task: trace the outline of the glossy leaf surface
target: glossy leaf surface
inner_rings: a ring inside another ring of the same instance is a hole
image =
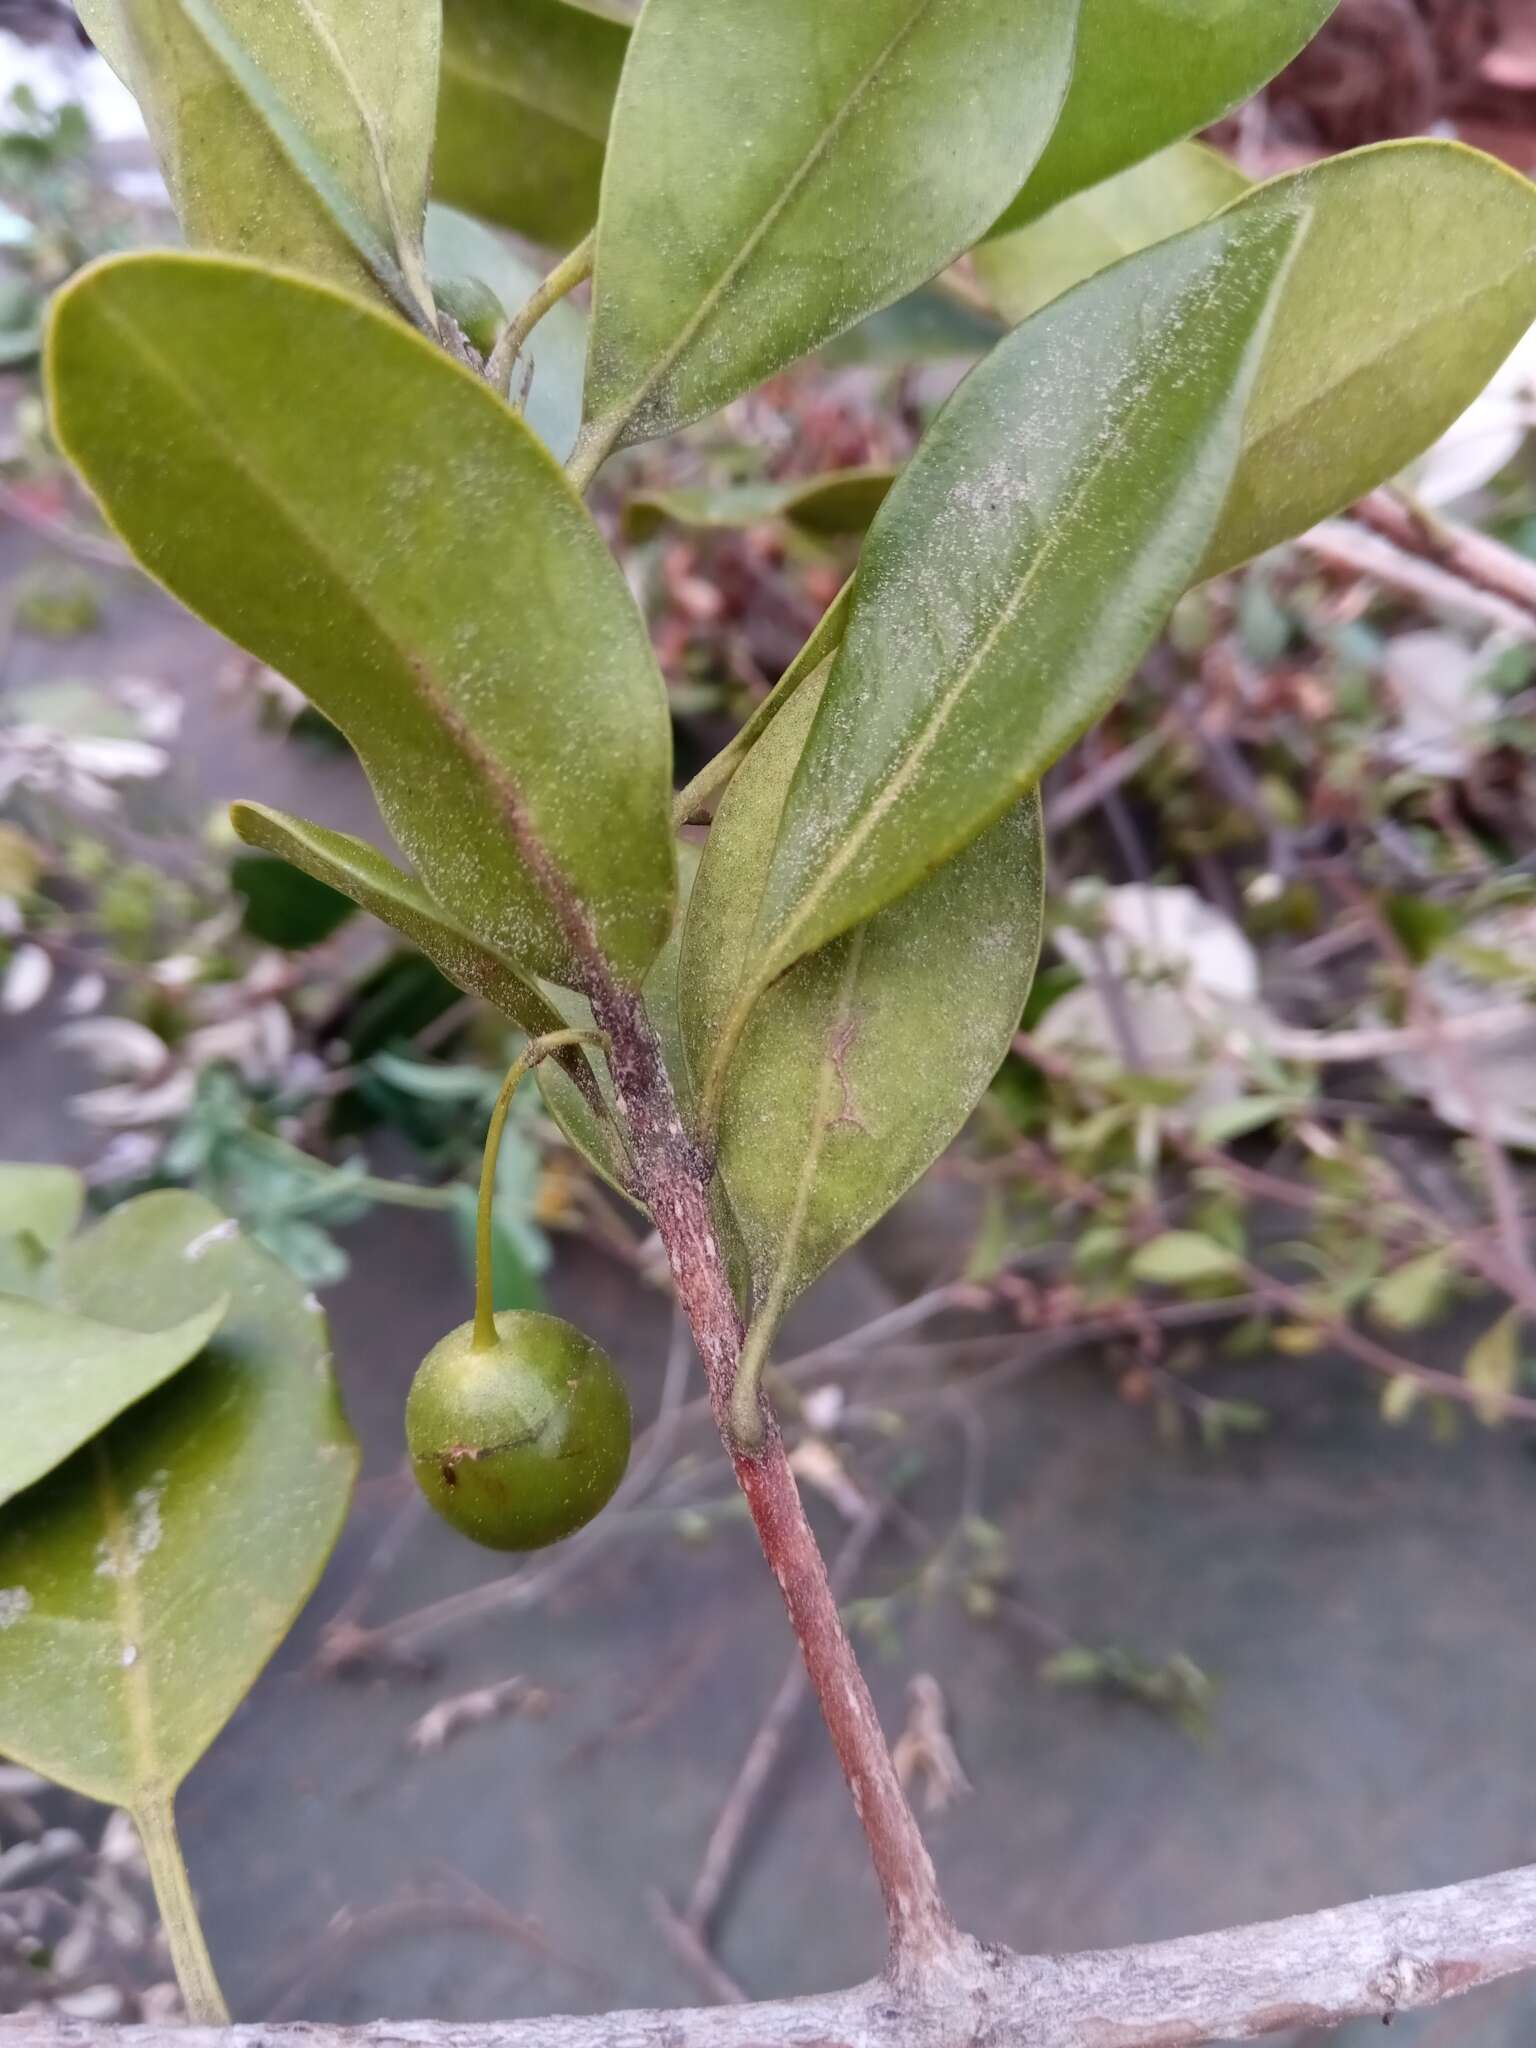
[[[871,0],[831,8],[822,0],[733,0],[728,13],[685,0],[648,0],[631,45],[614,111],[599,223],[586,418],[617,428],[620,444],[659,435],[721,406],[771,373],[932,276],[979,237],[1039,159],[1067,87],[1079,0]]]
[[[311,1591],[344,1518],[357,1453],[336,1401],[324,1319],[289,1273],[198,1196],[170,1190],[133,1200],[65,1248],[59,1267],[63,1298],[77,1312],[143,1330],[203,1314],[226,1297],[230,1308],[206,1352],[43,1481],[0,1511],[0,1750],[57,1781],[102,1800],[141,1809],[161,1804],[224,1725]]]
[[[442,70],[433,188],[440,198],[547,245],[565,246],[579,240],[595,222],[609,118],[630,36],[627,22],[603,7],[578,0],[444,0]]]
[[[1309,41],[1332,12],[1338,0],[1083,0],[1077,60],[1071,87],[1060,121],[1039,165],[997,224],[997,231],[1018,226],[1217,120],[1268,81]]]
[[[56,299],[48,362],[57,435],[140,561],[192,609],[296,683],[348,736],[368,772],[386,821],[435,901],[486,945],[556,979],[575,974],[583,920],[620,974],[638,982],[672,925],[671,736],[664,686],[623,574],[548,451],[489,387],[399,323],[314,283],[233,261],[150,254],[110,260],[85,273]]]
[[[520,388],[526,363],[533,366],[522,416],[561,462],[568,457],[579,429],[587,340],[587,315],[568,298],[554,305],[541,319],[516,374]],[[497,298],[504,315],[515,313],[542,281],[542,271],[514,253],[502,237],[474,219],[447,206],[433,204],[427,212],[426,253],[433,278],[481,280]]]
[[[47,1474],[137,1400],[171,1377],[199,1353],[221,1320],[226,1305],[218,1300],[187,1320],[165,1329],[140,1332],[112,1326],[39,1302],[0,1295],[0,1405],[6,1420],[0,1443],[0,1506]]]
[[[1247,191],[1250,182],[1229,160],[1202,144],[1186,141],[1066,201],[1035,223],[981,243],[972,255],[977,279],[991,302],[1007,323],[1015,325],[1077,284],[1123,258],[1204,221]]]
[[[1498,162],[1455,144],[1416,140],[1361,150],[1270,182],[1239,201],[1227,219],[1278,220],[1298,206],[1309,208],[1313,222],[1285,286],[1247,420],[1240,469],[1202,573],[1229,567],[1299,533],[1391,477],[1427,447],[1468,407],[1536,318],[1536,186]]]
[[[667,522],[707,528],[744,528],[781,518],[808,534],[832,536],[864,532],[889,491],[897,472],[886,466],[870,466],[778,482],[750,483],[712,489],[682,487],[670,490],[637,493],[627,500],[623,514],[626,537],[637,542],[648,539]]]
[[[280,7],[269,0],[87,0],[82,16],[141,103],[183,230],[194,245],[286,264],[355,288],[376,288],[424,326],[433,320],[421,241],[433,136],[440,24],[433,0],[301,0]]]
[[[1203,556],[1234,470],[1246,406],[1276,291],[1301,228],[1289,215],[1277,221],[1217,220],[1092,279],[1015,330],[966,381],[934,424],[877,517],[863,551],[845,634],[792,782],[762,900],[752,979],[757,986],[902,895],[997,820],[1113,698]]]
[[[958,1133],[1007,1052],[1033,976],[1041,938],[1043,847],[1038,800],[1021,801],[954,860],[873,919],[793,968],[757,1001],[725,1075],[716,1138],[721,1176],[750,1257],[757,1311],[771,1320],[909,1187]],[[681,976],[683,1032],[695,1084],[707,1091],[750,956],[757,902],[785,794],[825,681],[820,675],[802,687],[754,748],[721,803],[684,928]]]

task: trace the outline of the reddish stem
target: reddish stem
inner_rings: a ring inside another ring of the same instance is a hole
[[[714,1416],[752,1515],[763,1552],[780,1586],[808,1672],[863,1827],[886,1906],[892,1976],[909,1983],[958,1939],[917,1823],[894,1768],[865,1679],[843,1627],[822,1554],[807,1519],[774,1417],[765,1411],[762,1445],[748,1453],[734,1443],[729,1424],[730,1398],[744,1332],[711,1213],[709,1188],[713,1170],[685,1133],[650,1024],[637,997],[609,986],[592,990],[593,1013],[608,1038],[614,1084],[629,1125],[643,1194],[669,1259],[678,1295],[705,1367]]]

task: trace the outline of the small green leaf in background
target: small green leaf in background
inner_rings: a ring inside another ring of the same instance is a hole
[[[1303,223],[1221,217],[1091,279],[1013,331],[969,377],[935,421],[878,514],[862,553],[845,634],[789,794],[761,905],[754,986],[895,899],[993,823],[1112,700],[1199,563],[1228,490],[1272,305]]]
[[[599,220],[586,415],[622,444],[664,434],[725,404],[772,373],[938,272],[976,240],[1033,168],[1051,132],[1070,77],[1079,0],[1044,0],[1001,8],[992,0],[870,0],[829,8],[823,0],[732,0],[728,17],[693,0],[648,0],[632,39],[614,111]]]
[[[1463,1363],[1463,1378],[1477,1392],[1473,1410],[1487,1427],[1497,1426],[1503,1418],[1505,1399],[1519,1389],[1523,1373],[1520,1339],[1523,1312],[1513,1308],[1497,1320],[1470,1348]]]
[[[1200,573],[1215,574],[1300,533],[1402,470],[1464,412],[1536,318],[1536,186],[1506,166],[1453,142],[1414,141],[1385,144],[1336,157],[1258,187],[1222,217],[1229,221],[1284,218],[1300,206],[1311,210],[1312,224],[1284,288],[1244,429],[1243,450],[1230,498]]]
[[[983,241],[972,254],[977,279],[992,304],[1010,325],[1020,322],[1076,284],[1113,263],[1206,220],[1248,189],[1250,182],[1228,159],[1201,143],[1181,142],[1143,163],[1073,197],[1024,228]]]
[[[1304,1104],[1295,1096],[1256,1094],[1212,1105],[1201,1113],[1196,1124],[1196,1137],[1202,1145],[1213,1148],[1226,1146],[1235,1140],[1267,1127],[1282,1118],[1296,1113]]]
[[[67,1246],[58,1261],[61,1299],[76,1313],[146,1333],[229,1306],[205,1354],[137,1404],[70,1460],[0,1511],[0,1751],[72,1788],[136,1812],[161,1808],[241,1700],[311,1591],[345,1516],[358,1455],[337,1403],[324,1320],[289,1274],[201,1197],[170,1190],[133,1200]]]
[[[253,854],[236,858],[230,866],[230,881],[235,894],[243,900],[242,930],[262,943],[290,951],[303,951],[328,939],[354,914],[355,905],[336,889],[282,859]]]
[[[611,109],[629,42],[629,24],[595,0],[444,0],[442,69],[433,178],[437,197],[539,242],[561,247],[578,242],[595,221]]]
[[[135,1402],[176,1373],[201,1351],[228,1307],[221,1299],[176,1326],[141,1333],[108,1325],[37,1302],[0,1295],[0,1398],[6,1426],[0,1442],[0,1506],[47,1474]]]
[[[1132,1277],[1142,1283],[1174,1288],[1232,1282],[1241,1277],[1241,1261],[1226,1247],[1202,1233],[1186,1230],[1172,1230],[1159,1235],[1138,1248],[1128,1264]]]
[[[543,316],[521,359],[518,374],[519,386],[528,363],[533,367],[522,416],[560,461],[568,458],[579,430],[587,340],[587,315],[567,298],[552,306]],[[427,209],[426,257],[434,277],[479,280],[495,295],[505,316],[517,311],[542,281],[542,272],[512,251],[502,237],[473,218],[437,203]]]
[[[82,0],[85,26],[140,101],[182,228],[193,245],[282,263],[353,288],[375,289],[430,331],[434,316],[420,242],[432,150],[440,29],[436,0],[304,0],[301,6],[274,6],[271,0]]]
[[[1038,800],[1031,796],[921,886],[842,940],[804,961],[759,999],[724,1076],[718,1124],[710,1128],[725,1186],[751,1262],[757,1312],[771,1322],[829,1263],[873,1225],[957,1135],[1003,1060],[1022,1012],[1040,947],[1044,861]],[[710,836],[685,925],[680,976],[685,1047],[696,1089],[709,1086],[745,970],[765,863],[785,793],[824,683],[818,678],[802,688],[753,749],[727,793]]]
[[[665,687],[624,575],[547,449],[487,385],[403,325],[319,284],[232,260],[161,254],[114,258],[85,271],[56,297],[48,348],[56,434],[141,562],[190,607],[295,683],[353,742],[391,829],[435,901],[483,943],[556,980],[580,973],[570,931],[583,918],[619,974],[637,984],[672,925],[671,734]]]
[[[1074,194],[1101,183],[1183,137],[1209,126],[1271,79],[1308,42],[1332,12],[1338,0],[1084,0],[1070,95],[1042,161],[997,224],[998,233],[1037,218]]]
[[[649,539],[667,522],[699,528],[744,528],[781,518],[810,535],[831,536],[860,533],[866,529],[892,486],[897,472],[886,466],[869,466],[780,482],[747,483],[715,488],[682,488],[634,494],[626,503],[623,516],[625,537],[637,543]]]
[[[1370,1313],[1376,1321],[1394,1330],[1418,1330],[1433,1321],[1448,1304],[1457,1262],[1448,1249],[1437,1249],[1408,1261],[1375,1283],[1368,1297]]]

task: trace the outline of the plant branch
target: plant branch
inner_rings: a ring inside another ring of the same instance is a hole
[[[0,2019],[0,2048],[994,2048],[998,2042],[1027,2042],[1030,2048],[1187,2048],[1309,2028],[1330,2029],[1352,2018],[1391,2019],[1536,1968],[1536,1865],[1441,1889],[1372,1899],[1308,1915],[1152,1945],[1031,1958],[972,1942],[958,1945],[930,1981],[902,1997],[884,1979],[815,1997],[695,2009],[504,2021],[486,2025],[381,2021],[370,2026],[112,2027],[40,2013]]]
[[[654,1033],[638,998],[604,978],[587,989],[597,1024],[608,1036],[610,1070],[629,1128],[642,1193],[665,1247],[677,1292],[705,1369],[714,1417],[753,1519],[765,1557],[778,1581],[804,1660],[863,1826],[887,1912],[891,1977],[898,1986],[915,1983],[959,1942],[914,1815],[897,1778],[865,1679],[843,1628],[822,1556],[804,1511],[775,1420],[765,1409],[762,1442],[748,1450],[736,1440],[731,1424],[731,1400],[744,1333],[710,1209],[712,1167],[685,1133]]]
[[[503,395],[509,390],[516,362],[532,331],[549,310],[593,273],[595,246],[595,229],[552,269],[500,333],[485,366],[485,378]]]

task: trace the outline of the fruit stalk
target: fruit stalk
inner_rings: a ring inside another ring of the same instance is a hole
[[[494,1200],[500,1145],[511,1102],[523,1079],[546,1057],[565,1048],[581,1044],[604,1045],[602,1034],[573,1028],[533,1038],[511,1064],[494,1105],[484,1147],[477,1216],[476,1245],[476,1296],[472,1347],[477,1351],[493,1351],[498,1345],[494,1298]]]

